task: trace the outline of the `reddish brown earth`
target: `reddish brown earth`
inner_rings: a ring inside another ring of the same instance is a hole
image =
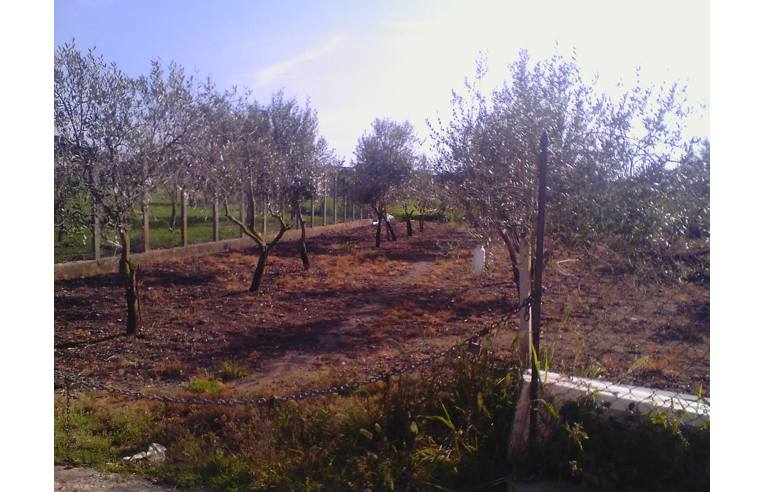
[[[170,392],[185,389],[190,377],[201,375],[217,376],[224,361],[231,361],[250,374],[226,385],[232,394],[278,394],[297,389],[320,386],[429,355],[502,318],[517,297],[503,248],[491,247],[487,274],[472,275],[470,251],[476,241],[455,226],[427,223],[425,232],[406,239],[404,227],[397,225],[403,237],[374,249],[372,227],[362,227],[309,240],[312,268],[304,272],[293,242],[280,244],[268,264],[261,293],[246,292],[257,257],[254,251],[240,251],[150,264],[140,273],[144,329],[142,338],[124,337],[124,296],[118,276],[108,275],[55,283],[55,367],[119,386]],[[543,312],[542,358],[548,358],[554,370],[694,393],[700,384],[708,394],[709,374],[709,287],[690,283],[659,283],[630,274],[614,272],[575,253],[556,252],[545,270],[546,291]],[[515,316],[505,330],[517,329]]]

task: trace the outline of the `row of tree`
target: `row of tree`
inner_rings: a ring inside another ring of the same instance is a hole
[[[386,120],[374,121],[371,132],[359,139],[355,168],[343,167],[343,162],[319,134],[316,110],[278,92],[266,106],[256,101],[248,91],[219,90],[209,78],[199,83],[175,62],[165,66],[153,60],[149,74],[132,78],[93,50],[82,52],[72,42],[56,49],[54,73],[55,149],[55,218],[58,229],[92,227],[96,236],[100,227],[107,226],[117,231],[121,250],[119,269],[124,280],[128,309],[127,324],[129,334],[139,331],[137,268],[130,259],[129,227],[141,210],[146,224],[152,195],[161,187],[180,194],[183,207],[190,193],[207,195],[213,205],[213,224],[217,224],[221,213],[256,243],[260,253],[249,291],[258,291],[269,255],[290,228],[300,229],[297,247],[305,270],[310,268],[302,204],[326,194],[328,182],[338,181],[357,202],[371,206],[379,218],[377,246],[380,240],[379,227],[385,224],[395,239],[395,233],[387,219],[386,205],[392,200],[405,201],[409,236],[414,208],[427,205],[426,184],[433,181],[417,151],[418,144],[411,126]],[[276,219],[279,228],[271,238],[255,226],[255,210]],[[228,204],[246,202],[247,214],[234,214]]]
[[[128,332],[134,333],[138,326],[136,267],[130,262],[128,228],[139,207],[146,213],[154,190],[167,185],[185,200],[189,193],[204,193],[213,202],[213,223],[221,212],[258,245],[259,257],[249,290],[259,290],[268,256],[290,227],[301,230],[297,246],[305,270],[310,267],[302,204],[326,193],[327,175],[340,179],[354,201],[368,206],[377,218],[376,245],[381,243],[383,227],[393,240],[396,232],[387,218],[390,204],[402,204],[408,235],[413,235],[413,220],[435,205],[468,223],[486,242],[497,237],[508,249],[518,287],[520,270],[528,268],[533,241],[532,221],[536,209],[538,140],[545,131],[550,141],[548,222],[550,241],[587,248],[604,244],[634,264],[661,264],[693,240],[709,240],[709,144],[684,136],[684,123],[689,112],[682,87],[674,85],[657,90],[632,87],[616,100],[584,81],[575,60],[557,55],[532,65],[525,51],[510,68],[510,80],[489,95],[477,89],[485,72],[481,63],[462,96],[453,93],[451,120],[429,122],[435,151],[425,158],[411,124],[378,118],[358,140],[353,161],[346,166],[319,134],[316,110],[278,93],[265,105],[256,102],[248,91],[218,90],[210,79],[198,83],[177,64],[152,62],[150,73],[133,79],[92,51],[81,52],[71,43],[58,48],[55,55],[56,225],[105,223],[117,230],[121,244],[120,271],[124,278],[128,309]],[[254,216],[258,206],[280,224],[272,239],[257,229]],[[247,214],[233,214],[228,205],[246,201]]]

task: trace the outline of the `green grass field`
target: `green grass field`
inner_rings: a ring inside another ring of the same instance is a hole
[[[150,219],[150,249],[158,249],[182,246],[180,227],[180,204],[177,205],[177,214],[174,231],[170,229],[172,211],[171,200],[165,194],[158,194],[155,200],[151,202],[149,215]],[[54,232],[54,263],[93,259],[92,250],[92,239],[89,231],[85,231],[79,236],[69,235],[59,239],[58,234]],[[188,207],[188,244],[208,242],[213,241],[212,226],[212,205],[202,200]],[[132,252],[143,252],[141,220],[137,212],[131,226],[130,235]],[[118,254],[116,248],[107,243],[107,239],[117,243],[116,231],[111,228],[104,228],[102,232],[101,249],[102,258]],[[220,240],[240,237],[239,227],[224,217],[221,204],[220,233]],[[327,198],[327,225],[334,223],[334,205],[332,197]],[[322,225],[321,201],[317,200],[315,204],[314,226]],[[306,225],[310,224],[310,205],[308,201],[302,206]],[[338,197],[337,223],[343,222],[343,200]],[[273,231],[278,229],[278,222],[269,216],[267,229]],[[238,204],[231,204],[232,211],[238,218]],[[259,228],[262,223],[262,214],[258,214],[255,221]],[[351,211],[349,207],[347,220],[351,220]],[[358,206],[355,213],[360,214]]]

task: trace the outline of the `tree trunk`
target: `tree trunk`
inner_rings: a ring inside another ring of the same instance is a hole
[[[215,243],[220,240],[219,221],[219,201],[216,193],[213,197],[212,210],[212,239]]]
[[[120,275],[122,275],[126,293],[127,311],[127,328],[126,333],[129,335],[135,335],[139,334],[141,326],[137,278],[137,267],[132,264],[129,259],[129,237],[124,229],[119,232],[122,249],[119,264]]]
[[[172,232],[174,232],[177,219],[177,190],[173,187],[173,191],[170,195],[171,203],[171,213],[169,229]]]
[[[394,229],[391,224],[387,221],[387,216],[386,209],[383,213],[384,217],[384,221],[387,229],[388,234],[391,238],[392,241],[397,241],[397,238]]]
[[[296,212],[296,218],[301,230],[300,237],[297,244],[298,251],[301,257],[304,269],[305,270],[309,270],[310,264],[306,244],[306,237],[305,224],[299,207],[298,205]]]
[[[268,204],[268,200],[267,195],[264,195],[263,199],[262,216],[262,232],[263,238],[264,240],[267,233],[267,222]]]
[[[409,211],[408,206],[406,202],[404,202],[404,216],[406,221],[407,237],[412,237],[413,235],[413,230],[411,222],[411,218],[413,214],[413,210]]]
[[[424,224],[423,215],[420,213],[418,217],[419,227],[420,233],[424,231]]]
[[[347,197],[346,195],[343,199],[343,222],[347,222]]]
[[[262,279],[266,262],[268,255],[268,247],[266,247],[261,249],[260,255],[258,261],[254,274],[252,282],[249,289],[250,292],[257,292],[261,284]]]
[[[150,250],[150,234],[149,230],[150,226],[150,218],[149,199],[146,195],[143,200],[142,207],[142,212],[143,232],[142,236],[143,244],[143,251],[146,252]]]
[[[246,223],[250,230],[254,231],[256,226],[256,196],[251,186],[247,191],[247,221]]]
[[[377,212],[378,217],[378,221],[376,230],[375,243],[375,247],[380,247],[381,243],[381,228],[383,219],[381,213]]]
[[[520,302],[524,301],[531,293],[531,253],[530,244],[527,238],[522,237],[520,241],[518,257],[519,265],[517,266],[519,278],[517,282]],[[519,349],[522,359],[527,363],[527,367],[530,367],[531,361],[531,349],[532,333],[530,319],[531,309],[529,306],[524,308],[518,313],[519,319],[520,341]]]
[[[314,228],[315,205],[314,200],[311,196],[310,203],[311,210],[310,221],[310,228]]]

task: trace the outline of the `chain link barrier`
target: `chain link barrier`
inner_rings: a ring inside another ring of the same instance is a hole
[[[54,370],[54,378],[68,386],[70,383],[89,390],[105,392],[109,394],[134,400],[145,400],[179,404],[230,406],[263,406],[336,394],[342,396],[346,396],[356,389],[424,368],[445,357],[458,354],[463,347],[473,354],[476,347],[479,352],[479,342],[495,328],[508,322],[509,318],[532,303],[532,296],[528,296],[524,301],[516,304],[499,320],[494,322],[468,337],[444,350],[435,353],[418,361],[412,362],[389,370],[376,373],[364,378],[322,388],[302,391],[280,396],[240,398],[212,398],[177,396],[147,393],[126,388],[119,388],[81,376],[69,374],[59,370]]]

